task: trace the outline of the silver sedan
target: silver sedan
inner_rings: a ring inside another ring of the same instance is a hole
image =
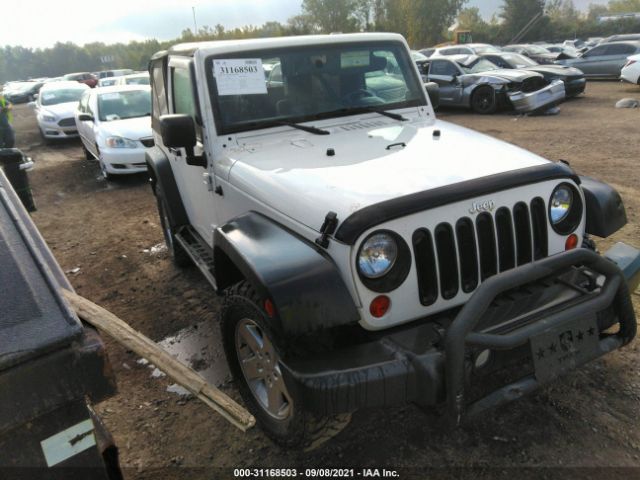
[[[587,51],[577,58],[565,59],[556,61],[557,64],[574,67],[580,69],[588,78],[604,78],[619,79],[622,67],[627,63],[627,58],[633,55],[640,54],[640,41],[625,41],[623,42],[617,42],[601,44]]]

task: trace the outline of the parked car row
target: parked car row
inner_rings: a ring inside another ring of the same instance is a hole
[[[561,79],[547,80],[544,75],[535,71],[507,68],[501,68],[484,56],[472,55],[456,55],[444,57],[431,57],[428,68],[427,80],[439,84],[440,105],[471,108],[475,113],[488,114],[496,112],[499,108],[509,106],[518,112],[532,112],[552,106],[565,99],[565,84]]]
[[[476,43],[460,45],[451,45],[438,48],[424,49],[418,52],[429,58],[434,58],[458,55],[482,55],[486,54],[515,53],[528,58],[542,65],[549,65],[553,64],[576,68],[582,71],[585,77],[590,78],[615,79],[621,78],[627,80],[626,76],[622,78],[621,71],[633,56],[640,54],[640,34],[627,34],[625,35],[616,35],[602,39],[594,38],[586,42],[573,40],[558,44],[541,43],[537,44],[517,44],[498,47],[488,44]]]
[[[93,73],[87,72],[81,72],[69,73],[59,77],[31,79],[24,81],[12,81],[5,84],[2,89],[2,93],[7,100],[12,103],[27,103],[35,100],[43,85],[55,82],[65,82],[72,81],[84,84],[91,88],[98,86],[105,86],[109,84],[130,84],[134,83],[143,84],[149,84],[147,72],[136,72],[131,69],[119,69],[117,70],[107,70]],[[113,79],[112,83],[102,84],[99,82],[103,79]],[[126,81],[118,80],[124,76],[128,77]]]
[[[44,140],[49,142],[58,139],[75,138],[79,137],[87,159],[96,159],[99,163],[102,174],[107,179],[111,179],[116,175],[142,172],[146,170],[144,154],[147,147],[153,146],[154,142],[151,133],[151,99],[148,72],[111,77],[116,82],[115,86],[91,88],[86,82],[78,81],[73,73],[65,77],[71,79],[45,83],[41,86],[39,94],[34,94],[30,105],[34,108],[39,130]]]

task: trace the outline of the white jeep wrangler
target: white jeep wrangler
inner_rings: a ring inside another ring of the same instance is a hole
[[[636,322],[627,287],[639,277],[640,257],[635,249],[619,244],[601,257],[587,235],[607,237],[627,222],[620,195],[607,185],[576,174],[567,164],[551,162],[511,145],[437,119],[404,39],[396,34],[355,34],[182,44],[155,55],[151,61],[154,147],[147,150],[147,162],[168,248],[178,266],[194,262],[217,292],[225,295],[220,319],[227,358],[245,401],[269,436],[286,445],[305,446],[335,432],[355,409],[412,403],[437,409],[455,426],[468,417],[526,394],[559,375],[630,342],[636,333]]]

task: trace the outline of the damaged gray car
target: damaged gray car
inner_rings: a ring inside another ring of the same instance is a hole
[[[543,75],[535,72],[513,69],[501,69],[491,62],[475,55],[464,55],[441,58],[433,58],[429,60],[428,81],[439,84],[440,105],[446,106],[470,108],[475,112],[481,114],[491,114],[502,108],[512,108],[519,113],[528,113],[544,110],[556,105],[565,99],[565,88],[562,80],[547,81]]]

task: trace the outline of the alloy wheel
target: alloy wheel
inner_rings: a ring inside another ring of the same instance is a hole
[[[264,331],[255,321],[246,318],[237,323],[235,335],[235,343],[238,359],[242,373],[250,390],[260,406],[273,418],[282,421],[291,416],[293,409],[293,402],[283,379],[280,366],[280,359],[271,341]]]

